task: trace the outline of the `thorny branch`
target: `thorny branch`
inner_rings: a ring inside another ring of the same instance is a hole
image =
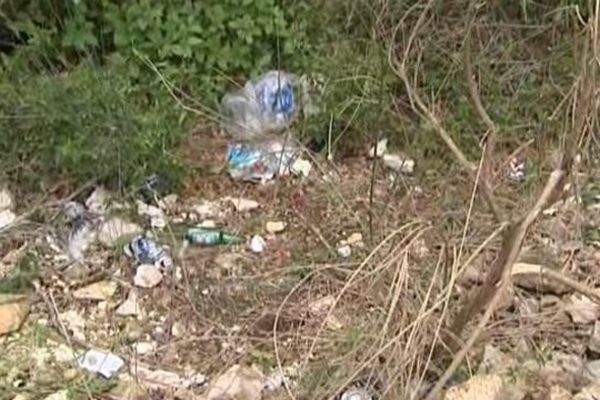
[[[450,327],[443,343],[456,353],[450,365],[424,400],[433,400],[440,392],[473,345],[491,317],[510,282],[511,270],[519,255],[524,241],[531,226],[545,208],[556,200],[561,193],[567,178],[570,174],[573,156],[573,145],[566,144],[560,163],[552,173],[534,206],[523,216],[512,222],[504,232],[500,252],[484,282],[460,311]],[[406,42],[401,60],[396,55],[396,36],[400,28],[400,24],[394,28],[388,54],[388,61],[392,69],[403,83],[416,112],[429,123],[440,138],[467,172],[474,178],[477,172],[476,164],[470,161],[452,139],[440,120],[422,99],[414,85],[408,78],[406,67],[411,51],[411,47],[423,25],[433,2],[429,0],[423,9]],[[489,162],[499,130],[485,109],[475,80],[471,57],[471,45],[469,37],[473,19],[471,16],[468,27],[464,58],[466,77],[470,98],[478,115],[487,129],[487,139],[483,157]],[[497,206],[488,180],[492,174],[488,173],[480,178],[479,189],[491,212],[499,223],[506,221]],[[485,313],[463,347],[455,340],[460,338],[465,326],[484,309]],[[565,277],[550,275],[555,279],[563,279]],[[569,281],[572,287],[576,287],[573,281]]]

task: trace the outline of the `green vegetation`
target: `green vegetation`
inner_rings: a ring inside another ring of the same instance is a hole
[[[409,93],[387,63],[389,47],[401,48],[418,16],[414,0],[379,9],[367,1],[339,1],[211,0],[202,2],[139,0],[130,2],[102,1],[31,0],[25,2],[9,0],[0,3],[4,23],[20,34],[26,43],[9,55],[2,55],[0,86],[1,179],[17,182],[23,190],[44,189],[62,178],[75,185],[94,179],[119,189],[130,188],[152,173],[164,174],[170,182],[177,183],[186,169],[175,150],[197,118],[182,108],[180,102],[209,115],[201,121],[210,131],[221,95],[230,87],[273,67],[323,77],[326,84],[318,115],[297,124],[298,135],[331,143],[334,150],[353,149],[375,139],[380,133],[392,138],[392,145],[403,148],[416,157],[448,162],[449,156],[432,131],[412,109]],[[577,24],[589,14],[587,2],[558,0],[543,5],[538,2],[501,2],[481,9],[472,36],[472,58],[484,104],[504,134],[500,143],[508,146],[534,136],[552,137],[564,127],[551,116],[571,84],[580,55]],[[465,1],[437,2],[426,34],[418,38],[408,67],[416,88],[468,156],[477,157],[485,128],[470,101],[464,73],[465,37],[469,36]],[[392,33],[400,20],[407,29],[400,29],[392,47]],[[165,82],[173,86],[170,94]]]

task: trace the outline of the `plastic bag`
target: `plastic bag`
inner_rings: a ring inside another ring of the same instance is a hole
[[[229,145],[227,153],[228,170],[231,178],[259,182],[263,183],[274,178],[276,176],[288,175],[295,172],[293,166],[299,155],[298,149],[290,143],[284,147],[282,143],[277,140],[258,144],[242,144],[240,143]]]
[[[243,89],[228,93],[222,98],[222,106],[226,119],[224,126],[226,132],[239,139],[247,139],[266,134],[279,132],[289,126],[297,111],[294,93],[293,80],[291,74],[274,70],[266,73],[254,80],[247,82]]]

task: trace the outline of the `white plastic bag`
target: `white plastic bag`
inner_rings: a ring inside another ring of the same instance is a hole
[[[247,82],[243,89],[228,93],[222,98],[222,105],[225,121],[224,128],[227,133],[239,139],[248,139],[266,134],[280,132],[290,124],[297,112],[292,76],[285,72],[273,70],[266,73],[254,80]]]

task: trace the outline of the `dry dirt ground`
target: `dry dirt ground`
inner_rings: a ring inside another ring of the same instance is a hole
[[[17,205],[16,213],[26,217],[1,240],[3,291],[20,295],[0,300],[0,328],[13,318],[12,332],[0,336],[0,399],[128,398],[179,399],[339,398],[348,387],[367,387],[373,398],[412,399],[424,394],[453,358],[438,341],[467,295],[481,283],[500,246],[497,228],[480,197],[472,195],[473,183],[450,162],[418,163],[413,176],[395,175],[378,164],[373,175],[373,162],[362,155],[329,163],[316,160],[308,178],[282,178],[264,185],[234,181],[216,167],[223,153],[223,143],[217,140],[187,150],[192,172],[176,203],[167,209],[168,227],[153,234],[172,256],[174,264],[153,288],[135,287],[136,263],[124,254],[121,246],[91,246],[82,264],[65,268],[64,253],[48,245],[65,230],[65,218],[56,207],[41,208],[31,215]],[[444,395],[446,399],[563,398],[593,399],[594,383],[600,384],[600,369],[593,364],[600,354],[600,306],[584,296],[528,275],[522,283],[517,277],[513,288],[450,383],[457,386]],[[595,172],[578,173],[561,201],[544,214],[528,237],[520,261],[555,269],[590,287],[598,286],[600,254],[596,249],[600,199],[593,184]],[[507,181],[506,154],[494,161],[496,195],[503,209],[517,216],[530,206],[549,171],[546,159],[533,152],[526,154],[528,166],[525,183]],[[182,230],[209,218],[221,229],[248,238],[260,234],[266,241],[265,251],[256,255],[244,245],[182,248]],[[81,369],[72,357],[91,349],[109,351],[126,361],[124,366],[108,380]],[[229,379],[237,364],[241,370],[237,379],[247,385],[235,394],[214,395],[215,382]],[[147,226],[147,220],[129,208],[133,199],[125,199],[119,213],[129,220]],[[225,196],[255,200],[259,207],[239,212]],[[205,201],[219,203],[219,210],[203,216],[194,212]],[[118,315],[119,306],[133,295],[137,307],[128,315]],[[266,224],[275,221],[286,223],[281,232],[267,233]],[[352,250],[347,258],[337,253],[344,240]],[[86,190],[75,199],[84,200],[91,190]],[[95,294],[81,294],[86,287]]]

